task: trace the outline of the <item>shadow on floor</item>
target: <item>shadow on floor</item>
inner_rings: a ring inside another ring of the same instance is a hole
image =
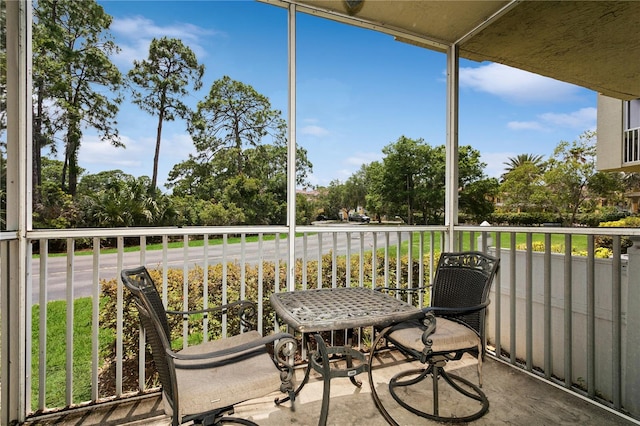
[[[471,423],[474,425],[620,425],[640,424],[630,421],[545,382],[541,381],[498,361],[486,357],[483,369],[483,389],[490,402],[489,412],[483,417]],[[331,398],[328,425],[351,425],[382,426],[388,424],[374,406],[366,374],[361,376],[363,388],[357,389],[346,379],[334,379],[331,385]],[[276,426],[287,424],[317,426],[321,406],[322,382],[317,376],[302,391],[296,403],[296,408],[293,413],[289,407],[274,407],[271,401],[264,401],[260,409],[252,404],[245,404],[238,408],[237,414],[251,418],[261,425]],[[439,424],[410,413],[396,402],[390,395],[387,384],[393,375],[419,365],[419,363],[408,363],[396,352],[384,352],[378,356],[373,375],[376,389],[385,407],[399,425]],[[440,385],[440,413],[468,414],[477,407],[470,407],[469,400],[460,398],[447,386]],[[427,408],[433,399],[431,391],[424,382],[409,389],[400,391],[412,405]],[[450,364],[448,369],[476,384],[478,379],[475,359],[467,357],[457,363]]]
[[[490,402],[489,412],[483,417],[471,423],[475,426],[498,425],[631,425],[640,423],[618,415],[496,360],[486,357],[483,369],[483,389]],[[33,419],[26,425],[65,425],[88,426],[98,425],[161,426],[170,424],[170,419],[162,414],[162,405],[158,396],[111,405],[89,412],[85,411],[69,412],[62,415]],[[275,407],[274,399],[283,394],[275,393],[264,398],[248,401],[236,407],[236,416],[250,419],[264,426],[281,426],[287,424],[306,426],[316,426],[320,413],[323,383],[319,375],[312,373],[311,379],[297,398],[294,412],[290,407],[290,403]],[[328,425],[345,425],[382,426],[387,424],[374,405],[366,373],[357,377],[363,382],[361,388],[354,387],[346,377],[332,380]],[[404,426],[438,424],[414,415],[397,404],[389,394],[387,383],[391,377],[401,371],[417,367],[419,363],[409,363],[396,350],[378,353],[373,374],[376,389],[384,405],[397,423]],[[447,369],[475,383],[478,379],[475,359],[467,356],[460,361],[449,364]],[[457,414],[469,409],[467,401],[457,401],[446,387],[441,386],[441,414],[451,410]],[[420,385],[418,389],[412,389],[405,392],[407,398],[417,404],[430,404],[432,398],[431,391]],[[298,382],[303,378],[304,370],[297,370]]]

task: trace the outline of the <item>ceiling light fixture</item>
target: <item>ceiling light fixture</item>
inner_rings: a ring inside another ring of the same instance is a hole
[[[360,11],[364,2],[364,0],[344,0],[345,5],[349,14],[349,15],[353,15]]]

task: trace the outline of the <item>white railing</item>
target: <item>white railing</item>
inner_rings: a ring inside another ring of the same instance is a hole
[[[488,339],[495,357],[617,410],[622,410],[625,380],[640,380],[626,375],[623,349],[626,345],[626,312],[640,307],[627,306],[627,292],[630,278],[627,273],[628,264],[625,255],[621,255],[621,242],[620,229],[586,228],[538,228],[534,232],[543,234],[545,251],[533,252],[533,232],[525,233],[524,249],[518,249],[514,243],[518,229],[488,228],[492,233],[493,244],[488,251],[501,258],[501,265],[492,288],[488,322]],[[614,249],[612,257],[604,259],[595,258],[595,238],[600,235],[611,236]],[[571,248],[576,238],[586,239],[586,252],[578,256],[572,254]],[[561,237],[562,252],[552,253],[552,235]],[[510,244],[505,249],[502,237],[507,233]],[[625,236],[638,235],[637,230],[625,230]]]
[[[623,165],[627,165],[640,162],[640,127],[636,128],[628,129],[623,132]]]
[[[217,291],[223,303],[237,297],[253,300],[258,303],[260,332],[273,330],[273,314],[267,299],[272,292],[287,290],[287,227],[212,227],[208,228],[157,228],[39,231],[29,232],[29,239],[38,245],[41,255],[32,257],[29,305],[45,306],[54,299],[66,301],[66,342],[47,341],[47,311],[41,308],[30,329],[40,337],[28,351],[37,357],[29,377],[37,377],[37,386],[27,383],[32,411],[45,412],[51,409],[117,398],[149,390],[145,369],[144,336],[140,334],[140,346],[128,348],[124,319],[127,311],[126,295],[118,276],[121,269],[143,264],[156,271],[164,300],[176,299],[186,308],[190,302],[186,286],[170,290],[168,283],[178,275],[180,283],[190,280],[189,270],[203,268],[195,282],[210,282],[198,290],[206,305]],[[501,258],[501,269],[494,283],[489,312],[489,345],[496,357],[618,410],[623,409],[625,315],[626,265],[617,248],[612,259],[595,259],[594,241],[597,235],[610,235],[619,247],[620,235],[640,235],[640,230],[607,228],[529,228],[457,226],[456,250],[476,250],[487,251]],[[444,244],[445,227],[353,225],[299,227],[295,243],[297,263],[296,288],[381,285],[386,286],[411,286],[429,281],[436,257]],[[102,282],[115,280],[115,333],[114,388],[106,393],[100,389],[100,371],[104,367],[100,347],[105,325],[100,323]],[[73,356],[78,344],[73,334],[74,300],[90,297],[91,323],[91,351],[81,362]],[[65,360],[64,404],[50,407],[47,383],[51,374],[47,365],[47,353],[64,345]],[[227,332],[228,323],[226,317],[215,323],[209,318],[202,318],[200,324],[182,322],[183,343],[196,329],[205,338],[216,325],[221,336]],[[137,384],[133,390],[124,381],[130,354],[139,359],[134,374]],[[90,380],[74,379],[72,372],[76,362],[91,363]],[[101,253],[100,242],[105,238],[115,238],[117,248],[111,253]],[[586,241],[586,256],[572,256],[571,247],[576,240]],[[66,244],[66,255],[54,258],[46,249],[62,242]],[[565,247],[560,255],[551,253],[551,242],[559,238]],[[82,242],[91,241],[90,256],[74,250]],[[535,238],[546,242],[546,251],[538,253],[532,250]],[[217,268],[220,280],[211,288],[210,268]],[[78,388],[87,388],[90,382],[89,397],[78,399]],[[133,252],[126,251],[125,238],[141,250]],[[170,248],[171,241],[183,242],[183,248]],[[203,244],[190,248],[188,242],[199,239]],[[148,247],[154,239],[160,246],[152,250]],[[515,247],[524,240],[524,249]],[[245,273],[252,268],[254,272],[250,277]]]
[[[123,396],[133,390],[124,383],[127,358],[132,349],[124,346],[126,339],[125,325],[126,295],[118,276],[120,270],[142,264],[159,273],[163,300],[167,304],[171,269],[181,270],[183,282],[189,281],[189,271],[199,267],[205,275],[200,282],[209,282],[208,271],[213,265],[222,268],[220,285],[221,303],[232,301],[232,297],[254,300],[258,306],[258,329],[264,333],[273,329],[273,324],[266,321],[270,312],[268,298],[272,292],[287,290],[286,275],[273,272],[287,270],[287,227],[205,227],[195,228],[78,229],[30,232],[29,238],[40,254],[31,258],[28,304],[28,312],[36,305],[42,307],[53,301],[65,301],[65,342],[49,342],[47,338],[47,310],[39,308],[39,316],[33,320],[33,333],[39,333],[35,348],[28,347],[26,352],[35,354],[36,366],[28,377],[37,377],[31,404],[32,409],[43,412],[56,408]],[[400,285],[404,279],[425,281],[424,263],[416,261],[405,275],[401,274],[400,245],[409,243],[408,256],[415,259],[429,256],[428,269],[432,270],[433,256],[422,249],[413,250],[410,243],[442,247],[444,227],[421,229],[414,227],[377,227],[358,225],[300,227],[295,249],[300,263],[299,288],[372,285],[371,272],[365,276],[365,270],[376,270],[377,285]],[[105,327],[100,323],[102,287],[108,280],[116,283],[114,310],[115,314],[115,352],[114,387],[112,395],[100,391],[100,372],[104,367],[100,352],[100,337]],[[88,382],[79,382],[72,373],[77,362],[78,345],[74,339],[75,300],[90,297],[91,321],[91,348],[89,358],[80,362],[90,362],[90,396],[78,400],[78,388],[87,388]],[[65,371],[64,386],[64,403],[50,406],[48,393],[49,367],[46,358],[53,344],[57,350],[64,346]],[[146,391],[144,338],[137,351],[139,362],[137,391]],[[107,254],[101,252],[101,242],[106,238],[115,239],[116,249]],[[183,341],[186,345],[193,325],[183,321],[182,334]],[[180,295],[183,307],[188,307],[190,294],[185,285]],[[210,324],[208,318],[202,318],[202,323],[196,326],[206,337]],[[52,256],[49,247],[66,246],[66,254]],[[140,247],[139,251],[127,252],[124,238]],[[205,304],[209,301],[209,286],[202,286],[200,293]],[[160,241],[160,246],[154,250],[146,249],[151,240]],[[220,333],[226,335],[227,318],[221,318]],[[257,273],[249,279],[245,274],[250,267],[256,267]],[[80,244],[87,245],[91,248],[87,251],[75,251]],[[182,248],[170,248],[170,242],[182,242]],[[338,270],[338,258],[344,259],[344,270]],[[189,241],[203,241],[196,247],[189,247]],[[365,257],[372,252],[382,252],[377,256],[369,256],[365,267]],[[273,265],[268,272],[262,268],[267,264]],[[221,244],[208,244],[214,239]],[[247,242],[251,235],[255,241]],[[27,383],[28,391],[33,384]],[[235,236],[237,241],[229,242]]]

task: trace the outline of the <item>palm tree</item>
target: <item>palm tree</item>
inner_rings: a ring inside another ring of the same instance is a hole
[[[87,196],[85,210],[91,224],[98,227],[159,226],[165,225],[171,222],[175,215],[169,197],[156,189],[151,189],[149,177],[144,176],[137,178],[130,176],[126,176],[122,179],[118,179],[110,182],[101,190]]]
[[[504,181],[507,175],[511,172],[524,164],[530,163],[537,167],[541,172],[544,165],[543,159],[543,155],[529,154],[519,154],[515,157],[509,157],[507,162],[502,163],[506,166],[505,171],[501,176],[501,181]]]

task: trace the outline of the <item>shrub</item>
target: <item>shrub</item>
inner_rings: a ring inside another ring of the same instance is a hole
[[[575,225],[591,227],[598,227],[602,222],[611,221],[616,221],[626,217],[629,213],[618,211],[602,211],[604,212],[578,214],[575,219],[575,224],[568,223],[568,219],[561,214],[548,212],[524,212],[520,213],[498,212],[493,212],[487,220],[494,225],[525,226],[531,226],[540,225],[548,223],[560,223],[566,226],[570,226]],[[625,225],[628,226],[637,226],[635,225]]]
[[[490,217],[489,222],[495,225],[526,226],[540,225],[546,223],[563,223],[565,219],[560,215],[555,213],[541,212],[506,213],[504,212],[493,212]]]
[[[612,221],[602,222],[598,225],[601,227],[640,227],[640,217],[634,216],[629,216],[618,220]],[[597,247],[604,247],[613,250],[613,236],[596,236],[595,241]],[[627,249],[633,245],[633,242],[628,237],[622,236],[621,238],[620,245],[621,253],[627,253]]]
[[[597,258],[609,258],[613,252],[609,248],[601,247],[597,247],[594,251],[594,256]],[[536,241],[532,243],[532,251],[540,252],[545,251],[545,243],[541,241]],[[551,247],[551,253],[564,253],[565,246],[561,244],[553,244]],[[587,256],[588,252],[583,250],[578,250],[572,249],[572,255],[579,256]],[[526,250],[526,243],[516,245],[517,250]]]
[[[274,262],[263,262],[261,274],[257,265],[245,265],[245,300],[257,302],[260,277],[262,282],[263,334],[274,331],[275,315],[268,298],[275,290],[277,276],[279,291],[287,289],[286,264],[280,263],[277,271]],[[139,322],[137,311],[130,292],[125,289],[123,296],[123,392],[135,392],[138,388],[138,373]],[[111,332],[112,337],[116,335],[117,295],[117,280],[102,281],[102,308],[100,314],[101,326]],[[116,344],[115,338],[103,345],[105,363],[100,371],[100,395],[106,398],[115,394]],[[167,272],[166,292],[169,310],[184,310],[183,270],[170,268]],[[202,309],[204,272],[202,267],[196,266],[187,273],[188,310]],[[351,287],[359,284],[360,255],[352,255],[350,259],[350,276],[347,281],[346,256],[336,257],[336,285],[341,288],[348,281]],[[223,264],[209,265],[207,282],[210,307],[222,305]],[[373,280],[377,286],[384,286],[385,268],[383,253],[378,253],[376,261],[376,273],[372,274],[371,262],[372,252],[365,253],[363,275],[364,286],[371,287]],[[238,263],[227,263],[226,268],[227,303],[239,300],[241,296],[242,268]],[[188,344],[197,344],[203,340],[203,316],[193,315],[188,320]],[[176,350],[182,347],[183,320],[181,316],[169,315],[172,346]],[[332,253],[322,256],[321,288],[330,288],[333,284]],[[318,288],[318,261],[306,261],[306,288]],[[151,354],[147,346],[145,368],[148,388],[159,385]],[[209,315],[208,336],[210,340],[222,337],[222,317]],[[238,334],[240,326],[238,319],[229,315],[227,319],[227,331],[229,335]],[[148,270],[162,296],[162,270]],[[389,262],[388,271],[391,287],[396,287],[396,260]],[[407,259],[405,255],[401,260],[400,282],[406,283],[408,274]],[[419,263],[414,261],[412,265],[412,286],[419,286]],[[302,289],[302,262],[298,260],[296,270],[296,289]],[[427,257],[424,261],[424,276],[429,277],[429,262]]]
[[[612,256],[612,250],[608,248],[602,247],[597,247],[594,251],[594,257],[597,258],[608,258]],[[582,256],[587,256],[588,252],[586,251],[576,251],[572,254]]]
[[[538,252],[545,251],[545,243],[542,241],[533,241],[532,244],[532,250]],[[558,244],[552,244],[551,248],[551,252],[556,253],[564,253],[564,245]],[[516,249],[521,250],[526,250],[526,243],[521,243],[516,246]]]
[[[594,213],[586,213],[577,215],[576,222],[581,225],[591,227],[598,227],[602,222],[617,221],[624,218],[628,216],[627,212],[613,210],[611,211],[606,211]]]

